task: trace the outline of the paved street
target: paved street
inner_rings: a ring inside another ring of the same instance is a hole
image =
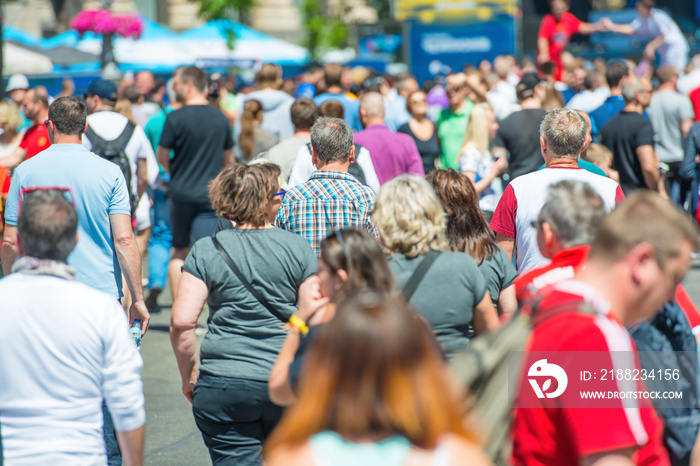
[[[164,306],[162,312],[152,315],[151,326],[142,344],[142,354],[144,358],[144,376],[147,416],[146,445],[146,465],[171,466],[180,465],[195,466],[211,464],[208,453],[193,419],[190,405],[181,392],[180,380],[175,359],[170,344],[168,330],[170,315],[170,294],[168,289],[161,294],[160,301]],[[684,283],[696,305],[700,305],[700,260],[695,260],[692,268]],[[199,322],[206,326],[206,311]]]

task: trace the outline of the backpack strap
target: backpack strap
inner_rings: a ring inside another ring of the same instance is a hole
[[[135,129],[136,125],[128,120],[126,125],[119,137],[112,141],[113,144],[121,149],[125,149],[129,142],[132,136]]]
[[[87,128],[85,132],[85,135],[92,145],[93,149],[98,146],[99,146],[107,141],[99,136],[93,129],[89,124],[88,124]]]
[[[255,290],[247,279],[243,275],[216,237],[217,236],[212,236],[212,240],[214,245],[221,257],[249,292],[272,314],[281,321],[286,324],[289,320],[285,317],[273,307],[269,303],[262,295]]]
[[[406,301],[409,302],[412,296],[428,271],[441,253],[439,251],[429,250],[424,256],[420,263],[402,290],[402,293]]]

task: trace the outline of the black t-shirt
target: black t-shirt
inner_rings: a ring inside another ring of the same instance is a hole
[[[644,145],[654,145],[653,137],[654,133],[651,123],[643,116],[635,112],[623,112],[612,118],[601,130],[601,141],[613,154],[613,168],[619,172],[621,188],[626,195],[632,190],[646,188],[641,165],[636,153],[636,149]]]
[[[507,171],[510,181],[519,176],[537,171],[543,162],[538,132],[540,124],[547,112],[542,109],[526,109],[513,113],[502,121],[493,144],[496,147],[503,147],[509,152],[509,166]]]
[[[435,169],[435,160],[440,154],[440,146],[435,125],[433,125],[433,132],[431,138],[428,140],[424,141],[418,138],[412,131],[408,123],[405,123],[398,128],[397,132],[409,135],[413,138],[415,142],[423,163],[424,171],[426,174]]]
[[[167,117],[159,145],[168,149],[173,149],[174,155],[170,164],[171,179],[168,190],[168,196],[178,201],[193,202],[202,202],[208,200],[208,183],[219,174],[222,168],[223,150],[232,148],[234,144],[228,120],[217,108],[207,105],[189,105],[170,113]]]

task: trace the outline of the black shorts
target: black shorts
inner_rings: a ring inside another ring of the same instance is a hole
[[[209,202],[191,202],[179,201],[168,198],[167,202],[172,232],[172,247],[179,249],[191,247],[196,241],[204,237],[212,236],[215,230],[217,222],[216,213]]]

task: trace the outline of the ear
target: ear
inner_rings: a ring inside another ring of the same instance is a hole
[[[547,144],[543,136],[540,136],[540,142],[542,155],[545,156],[547,151]]]
[[[346,271],[342,269],[337,270],[337,274],[340,279],[343,283],[347,282],[348,278],[348,275]]]
[[[555,255],[562,249],[561,244],[558,239],[555,233],[550,224],[546,222],[542,222],[540,228],[542,229],[543,243],[544,251],[541,251],[546,258],[551,259]]]
[[[637,287],[642,286],[646,283],[648,283],[647,277],[651,276],[654,279],[656,279],[655,270],[658,266],[654,253],[654,249],[649,243],[643,242],[634,247],[628,254],[626,258],[630,267],[632,279]]]
[[[355,163],[354,162],[356,158],[355,151],[355,146],[354,143],[351,147],[350,154],[348,160],[349,164]]]
[[[592,137],[590,132],[587,132],[582,149],[581,149],[580,153],[582,153],[586,151],[592,141]]]
[[[312,144],[310,147],[312,160],[312,164],[315,166],[317,166],[318,160],[315,149],[314,148]]]

